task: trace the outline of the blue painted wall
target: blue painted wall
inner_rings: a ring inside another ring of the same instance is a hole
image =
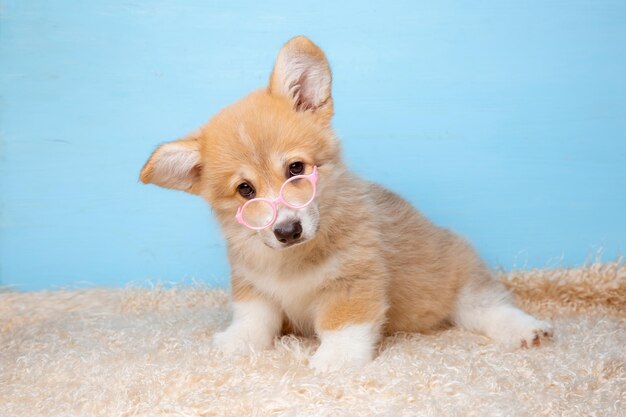
[[[306,34],[326,50],[334,72],[335,126],[343,141],[346,159],[354,170],[403,194],[437,223],[450,227],[472,240],[492,266],[508,268],[582,264],[603,247],[605,260],[622,253],[626,240],[626,1],[402,2],[220,2],[167,0],[142,2],[117,0],[97,1],[4,0],[0,12],[0,283],[30,290],[78,284],[120,286],[131,280],[155,279],[176,281],[195,277],[217,285],[226,283],[228,272],[223,243],[209,209],[197,197],[137,183],[137,173],[155,145],[193,130],[220,108],[265,83],[280,45],[295,34]]]

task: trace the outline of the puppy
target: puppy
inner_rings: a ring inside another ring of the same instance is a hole
[[[338,140],[332,128],[333,106],[330,65],[321,49],[304,36],[289,40],[279,52],[267,87],[254,92],[219,112],[205,125],[187,137],[158,146],[139,174],[141,181],[200,195],[212,206],[226,238],[231,269],[233,319],[228,328],[214,336],[214,346],[225,352],[268,349],[282,330],[319,337],[321,344],[309,362],[314,369],[322,371],[361,366],[372,360],[381,335],[397,332],[425,332],[449,322],[471,331],[482,333],[505,345],[526,347],[538,346],[553,333],[549,324],[534,318],[514,306],[510,294],[498,283],[468,243],[448,230],[433,225],[400,196],[350,173],[342,160]]]

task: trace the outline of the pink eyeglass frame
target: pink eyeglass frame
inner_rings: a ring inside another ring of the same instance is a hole
[[[253,230],[261,230],[271,226],[275,223],[277,216],[277,209],[279,204],[296,209],[300,209],[309,205],[316,198],[316,188],[318,176],[317,166],[314,166],[312,174],[297,175],[286,180],[280,188],[278,197],[275,199],[257,198],[251,199],[238,208],[235,218],[241,224]],[[299,179],[304,179],[309,180],[313,187],[313,191],[312,196],[309,201],[301,205],[293,205],[288,203],[283,197],[283,191],[287,184]],[[270,222],[266,226],[255,227],[248,224],[243,218],[243,212],[246,206],[254,202],[258,202],[261,201],[268,203],[273,208],[273,216]]]

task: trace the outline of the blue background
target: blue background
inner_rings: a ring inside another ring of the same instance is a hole
[[[265,84],[281,43],[298,34],[308,35],[326,51],[334,71],[335,123],[349,165],[360,174],[400,192],[437,223],[453,229],[470,239],[493,267],[513,268],[578,265],[593,258],[600,247],[605,261],[621,254],[626,242],[626,1],[406,2],[220,2],[167,0],[155,1],[3,1],[0,16],[0,283],[28,290],[73,285],[121,286],[129,281],[202,279],[218,286],[227,283],[228,270],[223,242],[210,210],[199,197],[137,183],[138,172],[156,144],[182,136],[205,122],[215,111]]]

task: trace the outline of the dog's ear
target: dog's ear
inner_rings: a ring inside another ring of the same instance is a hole
[[[332,118],[333,107],[331,93],[331,73],[329,64],[323,51],[305,36],[300,36],[292,39],[283,46],[278,55],[270,79],[269,90],[271,94],[285,96],[291,100],[296,111],[309,111],[318,115],[327,122]]]
[[[199,182],[202,170],[199,148],[199,142],[194,134],[182,139],[160,145],[153,153],[142,169],[140,175],[140,180],[144,183],[152,183],[163,187],[181,190],[195,194],[199,194]]]

